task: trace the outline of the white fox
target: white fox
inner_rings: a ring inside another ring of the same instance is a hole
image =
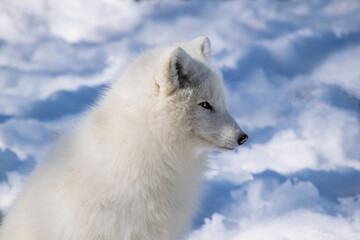
[[[206,151],[213,149],[222,150],[232,150],[246,141],[247,137],[227,111],[221,73],[211,65],[210,43],[207,37],[201,37],[191,41],[169,47],[162,47],[151,50],[143,54],[131,64],[101,99],[68,134],[61,138],[56,146],[39,165],[9,212],[1,229],[0,240],[167,240],[171,240],[184,238],[190,226],[192,216],[198,202],[201,183],[201,174],[204,168]]]

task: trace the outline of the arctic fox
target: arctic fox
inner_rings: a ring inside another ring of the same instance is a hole
[[[192,215],[196,207],[201,185],[201,174],[204,168],[204,158],[206,151],[213,149],[222,150],[232,150],[246,141],[247,137],[227,111],[221,73],[211,64],[210,43],[207,37],[201,37],[191,41],[172,46],[156,48],[143,54],[130,65],[100,100],[69,133],[62,138],[45,160],[40,163],[6,217],[0,233],[0,240],[172,240],[184,238],[190,226]]]

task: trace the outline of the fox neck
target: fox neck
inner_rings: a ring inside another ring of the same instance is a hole
[[[168,122],[161,124],[157,121],[151,118],[145,119],[134,118],[131,114],[125,114],[117,116],[112,112],[100,112],[95,112],[89,119],[89,123],[94,130],[94,139],[100,140],[102,145],[106,145],[107,151],[121,158],[117,160],[113,158],[116,161],[120,161],[116,165],[120,166],[129,164],[143,170],[145,165],[149,169],[159,169],[159,165],[165,168],[161,170],[164,170],[168,167],[170,171],[177,171],[182,172],[192,168],[197,169],[192,165],[200,165],[202,164],[205,153],[197,148],[197,144],[189,134],[190,130],[184,128],[180,129],[174,123]]]

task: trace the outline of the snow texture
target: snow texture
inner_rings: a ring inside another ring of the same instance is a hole
[[[203,35],[211,38],[214,60],[224,74],[230,110],[250,138],[246,144],[235,151],[225,153],[213,152],[209,163],[212,168],[206,175],[206,184],[201,205],[188,238],[193,240],[244,239],[253,240],[318,239],[360,239],[360,1],[353,0],[333,1],[324,0],[308,1],[295,0],[283,1],[139,1],[52,0],[24,1],[2,0],[0,7],[0,211],[6,213],[32,170],[54,143],[58,135],[66,132],[81,114],[96,100],[108,83],[114,81],[123,67],[142,50],[158,45],[187,40]]]

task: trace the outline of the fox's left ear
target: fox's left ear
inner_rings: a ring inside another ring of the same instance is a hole
[[[191,41],[198,46],[200,51],[202,55],[206,60],[210,60],[211,58],[211,46],[209,38],[207,37],[201,36],[203,37],[199,37]]]
[[[167,95],[171,95],[175,90],[186,87],[190,84],[191,68],[191,63],[193,60],[190,55],[188,55],[184,49],[180,47],[176,47],[170,52],[170,56],[167,63],[167,70],[166,79],[162,80],[159,84],[160,89],[164,92],[165,91]]]

